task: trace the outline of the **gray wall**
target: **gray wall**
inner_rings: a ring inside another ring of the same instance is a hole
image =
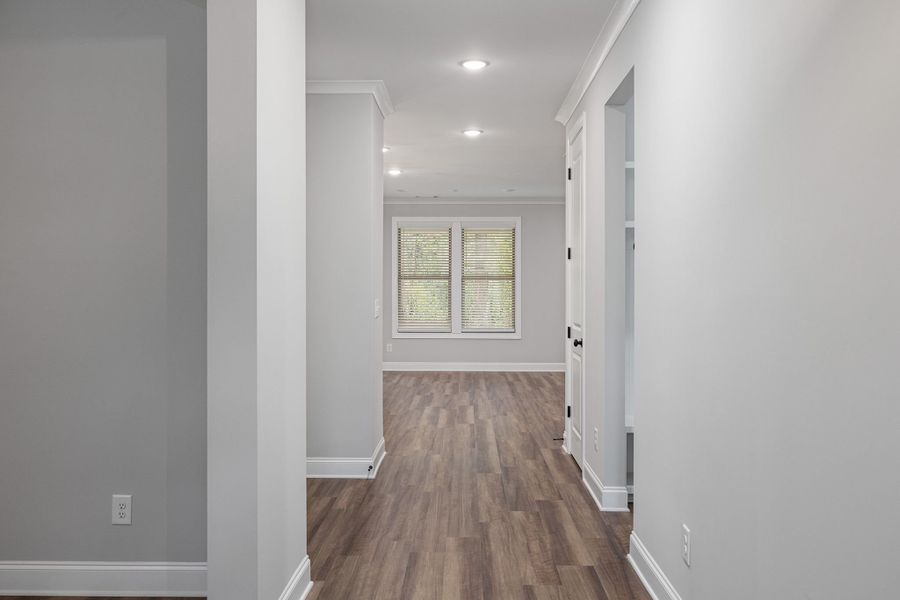
[[[308,278],[308,457],[362,458],[371,456],[382,436],[381,319],[375,317],[375,300],[381,301],[381,266],[380,259],[383,191],[382,184],[383,118],[371,94],[310,94],[307,98],[307,143],[309,150],[307,162]]]
[[[205,559],[205,11],[202,3],[176,0],[1,0],[0,5],[0,247],[0,474],[0,560],[112,560],[201,561]],[[112,493],[134,494],[132,527],[110,525]]]
[[[485,205],[457,204],[386,204],[384,214],[384,322],[384,344],[392,344],[393,352],[383,354],[384,362],[453,362],[564,363],[565,293],[565,213],[563,204],[490,204],[490,200],[485,200]],[[412,217],[416,216],[453,217],[482,216],[521,217],[522,255],[522,338],[505,340],[477,339],[468,340],[392,338],[392,282],[391,221],[393,217]]]
[[[900,124],[897,107],[900,102],[900,4],[888,1],[759,3],[643,0],[576,113],[588,111],[588,232],[603,231],[604,104],[630,69],[634,67],[637,250],[635,257],[635,531],[685,600],[885,598],[895,596],[900,580],[895,564],[900,533],[899,406],[900,304],[900,204]],[[588,339],[603,310],[601,265],[588,265]],[[587,365],[589,409],[598,402],[601,373],[596,353]],[[684,566],[680,556],[680,524],[692,530],[692,567]],[[602,235],[588,235],[588,257],[601,253]],[[589,449],[588,461],[597,469],[599,458]]]

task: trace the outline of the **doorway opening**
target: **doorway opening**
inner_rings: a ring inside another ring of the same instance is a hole
[[[611,413],[624,415],[621,433],[612,437],[623,442],[615,454],[622,456],[621,467],[623,471],[629,509],[633,509],[634,495],[635,407],[635,285],[636,215],[635,192],[636,186],[634,73],[632,69],[606,104],[605,145],[607,155],[606,166],[606,226],[608,261],[606,284],[608,292],[610,316],[615,326],[609,328],[610,346],[619,357],[609,362],[611,386],[606,388],[614,393],[613,403],[620,405]]]
[[[586,140],[585,116],[583,114],[567,132],[566,229],[566,348],[565,353],[566,367],[565,386],[566,430],[564,436],[564,450],[570,454],[580,468],[584,469],[584,424],[585,420],[584,401],[584,323],[585,303],[584,282],[585,278],[584,245],[584,200],[586,184],[585,162]]]
[[[629,507],[633,507],[634,493],[634,377],[635,273],[636,230],[635,207],[634,98],[633,94],[625,105],[626,121],[626,151],[625,168],[626,178],[625,211],[625,299],[626,315],[625,324],[626,328],[625,341],[625,420],[626,442],[626,484]]]

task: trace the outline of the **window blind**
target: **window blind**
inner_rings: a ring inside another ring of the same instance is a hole
[[[418,228],[398,227],[398,331],[410,333],[419,332],[451,332],[451,227],[438,228]]]
[[[461,239],[462,253],[462,282],[461,286],[462,302],[462,332],[515,332],[515,263],[515,228],[510,227],[496,228],[477,228],[463,227]]]

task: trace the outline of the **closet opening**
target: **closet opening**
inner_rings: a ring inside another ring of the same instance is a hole
[[[607,359],[607,414],[614,415],[615,422],[608,423],[608,445],[605,452],[619,464],[614,470],[627,489],[627,507],[632,510],[635,497],[634,457],[636,441],[635,404],[635,295],[636,289],[635,272],[637,209],[635,193],[637,170],[635,140],[635,110],[634,73],[632,69],[606,103],[605,142],[606,281],[607,341],[610,354]]]

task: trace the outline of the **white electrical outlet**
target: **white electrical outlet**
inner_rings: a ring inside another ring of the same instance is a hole
[[[380,318],[381,314],[381,310],[380,299],[376,298],[374,301],[374,315],[375,319],[376,319]]]
[[[691,564],[691,533],[689,528],[683,524],[682,527],[682,559],[689,568]]]
[[[392,345],[393,344],[389,343],[387,344],[386,345],[386,352],[391,353],[392,351]]]
[[[132,495],[121,495],[117,494],[112,496],[112,524],[117,525],[132,525]]]
[[[594,450],[595,452],[599,452],[599,433],[598,428],[594,428],[593,433],[593,442]]]

